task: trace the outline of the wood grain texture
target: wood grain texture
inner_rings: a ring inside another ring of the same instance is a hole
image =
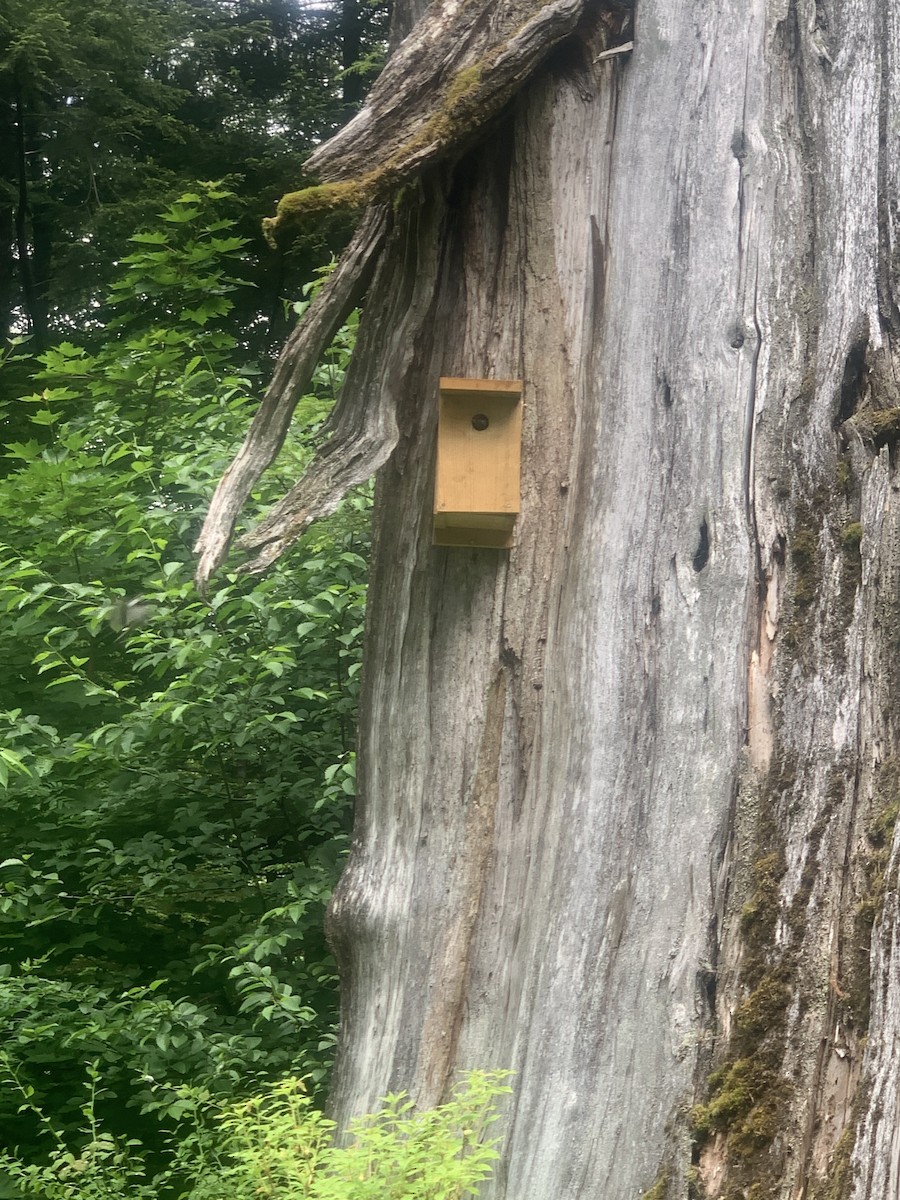
[[[423,12],[391,56],[357,117],[311,155],[306,168],[331,183],[363,178],[374,169],[385,175],[390,187],[455,152],[510,100],[522,83],[560,40],[572,32],[585,10],[588,0],[436,0]]]
[[[450,379],[440,379],[434,502],[435,545],[480,545],[508,547],[520,504],[522,407],[520,382]]]
[[[396,54],[368,108],[314,159],[325,178],[351,178],[387,152],[422,181],[398,197],[371,289],[346,395],[312,484],[302,484],[251,542],[264,562],[365,470],[380,462],[359,751],[359,798],[352,853],[328,917],[344,992],[333,1106],[341,1123],[399,1087],[430,1106],[463,1067],[509,1067],[516,1073],[491,1200],[632,1200],[664,1178],[667,1200],[689,1195],[797,1200],[895,1200],[900,1188],[900,914],[896,810],[900,793],[900,493],[889,413],[900,408],[897,222],[900,209],[900,12],[879,0],[640,0],[631,54],[608,56],[611,13],[601,5],[396,1]],[[530,398],[522,413],[521,510],[511,551],[432,547],[437,378],[521,379]],[[514,43],[519,29],[533,38],[503,114],[484,93],[491,131],[460,158],[480,116],[446,141],[422,139],[462,69]],[[731,1075],[752,1085],[722,1091]]]
[[[854,407],[895,403],[897,146],[900,46],[896,14],[874,0],[822,5],[641,0],[632,55],[596,60],[607,47],[598,12],[525,88],[508,119],[458,166],[430,174],[402,219],[430,269],[431,302],[406,315],[402,336],[417,348],[401,383],[371,350],[366,377],[391,383],[402,435],[380,478],[360,743],[360,800],[351,859],[329,916],[345,992],[334,1107],[342,1121],[397,1086],[433,1104],[456,1068],[498,1065],[516,1070],[500,1170],[485,1194],[493,1200],[634,1200],[667,1170],[669,1199],[688,1195],[688,1171],[699,1171],[708,1195],[815,1199],[855,1155],[841,1195],[860,1200],[895,1198],[900,1077],[891,1063],[900,1021],[895,835],[878,851],[870,830],[896,794],[900,527],[892,450],[854,432]],[[421,405],[431,380],[447,372],[515,377],[548,402],[524,410],[521,519],[511,554],[430,546],[436,405]],[[774,1073],[743,1113],[692,1151],[687,1112],[712,1098],[706,1075],[745,1056]],[[785,986],[777,1018],[754,1025],[760,986]],[[743,1119],[759,1119],[755,1144],[739,1149]],[[750,916],[764,906],[772,922],[755,942]],[[871,979],[868,934],[857,915],[873,904]],[[399,5],[411,30],[426,11]]]
[[[194,549],[199,558],[195,577],[202,592],[227,553],[238,517],[257,480],[274,460],[283,444],[296,406],[320,359],[340,327],[361,298],[371,280],[386,233],[387,217],[384,210],[374,206],[365,216],[338,267],[325,282],[281,352],[271,381],[242,446],[218,485]],[[308,522],[328,512],[332,497],[317,486],[318,461],[305,480],[302,503]],[[345,434],[346,418],[342,421],[352,393],[348,393],[329,422],[326,434],[337,428]],[[378,458],[379,444],[356,483],[368,477],[386,457],[390,447]],[[354,425],[364,427],[371,414],[354,414]],[[255,547],[272,539],[258,534],[248,542]],[[329,453],[333,455],[341,442],[330,444]],[[268,562],[277,555],[263,555]]]
[[[437,0],[420,13],[419,5],[400,6],[393,28],[405,31],[359,115],[311,155],[306,167],[330,181],[358,181],[360,195],[381,200],[430,165],[460,155],[485,123],[504,107],[557,43],[576,28],[588,0]],[[263,402],[243,444],[219,484],[194,550],[199,556],[196,578],[202,592],[228,551],[238,517],[254,484],[281,448],[298,396],[340,323],[365,292],[377,264],[388,220],[383,206],[372,204],[347,252],[284,349]],[[251,553],[240,569],[259,572],[272,563],[313,521],[331,513],[349,489],[373,474],[388,457],[397,441],[391,389],[380,389],[373,397],[348,378],[334,414],[324,430],[327,441],[304,476],[257,527],[245,534],[238,544]],[[623,28],[630,15],[630,5],[624,4],[618,22]],[[282,218],[269,222],[272,231]]]

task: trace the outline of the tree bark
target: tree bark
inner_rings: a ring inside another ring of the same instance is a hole
[[[900,1192],[900,1078],[892,1054],[900,1032],[900,908],[898,888],[900,542],[897,257],[900,12],[882,0],[639,1],[632,54],[601,57],[628,29],[596,3],[534,73],[487,137],[463,159],[432,168],[397,204],[346,385],[349,396],[391,397],[398,442],[379,479],[359,750],[359,801],[352,853],[329,915],[343,986],[342,1034],[332,1103],[342,1123],[398,1087],[430,1106],[463,1067],[514,1069],[499,1170],[483,1194],[493,1200],[726,1197],[730,1200],[894,1200]],[[508,552],[431,547],[431,499],[439,375],[524,379],[523,498],[514,548]],[[397,1],[397,29],[410,35],[455,5]]]
[[[463,3],[458,0],[435,0],[389,60],[363,110],[334,137],[313,152],[306,167],[330,182],[361,178],[374,167],[398,182],[445,152],[447,138],[441,129],[449,120],[474,129],[501,107],[536,62],[574,28],[586,7],[586,0],[498,0]]]
[[[301,325],[294,330],[280,354],[273,377],[244,442],[216,489],[195,549],[198,556],[196,578],[200,591],[205,591],[209,577],[226,556],[240,511],[259,477],[274,460],[285,439],[296,404],[310,380],[321,355],[363,295],[373,273],[386,230],[386,213],[374,206],[361,223],[341,261],[311,303]],[[257,552],[247,569],[259,569],[277,558],[286,544],[313,520],[333,511],[348,488],[370,477],[393,449],[395,432],[391,412],[376,400],[371,407],[340,405],[327,424],[332,435],[316,459],[316,470],[306,474],[260,526],[245,535],[245,544]]]
[[[18,270],[24,312],[38,352],[46,349],[48,337],[48,315],[46,299],[46,281],[39,278],[36,274],[38,242],[31,196],[33,191],[33,171],[29,166],[29,155],[34,158],[36,154],[29,128],[30,124],[25,102],[20,87],[16,83],[14,108],[16,125],[17,205],[15,212],[15,224]]]
[[[342,84],[342,98],[348,117],[352,115],[364,97],[365,85],[361,75],[350,70],[358,64],[362,50],[362,21],[359,0],[341,0],[340,14],[341,60],[344,73]]]

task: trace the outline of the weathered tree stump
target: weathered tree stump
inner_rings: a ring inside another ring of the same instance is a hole
[[[633,1200],[638,1196],[894,1200],[900,1193],[900,961],[896,819],[900,797],[900,506],[891,419],[897,400],[897,255],[900,10],[880,0],[848,4],[641,0],[637,14],[592,3],[396,2],[396,29],[407,33],[363,113],[315,157],[326,184],[364,180],[373,204],[399,184],[371,283],[360,342],[333,430],[311,480],[249,544],[278,549],[348,483],[381,461],[360,739],[360,795],[353,850],[330,915],[345,990],[334,1108],[343,1120],[397,1087],[432,1105],[461,1067],[514,1068],[501,1167],[486,1194],[497,1200]],[[521,379],[525,385],[522,512],[511,552],[431,547],[431,497],[438,376]],[[203,539],[205,570],[222,556],[236,508]],[[502,51],[529,45],[509,71]]]

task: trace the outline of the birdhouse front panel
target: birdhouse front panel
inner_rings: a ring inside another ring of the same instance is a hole
[[[512,533],[520,507],[520,475],[522,404],[522,382],[513,381],[441,378],[434,511],[434,542],[439,545],[507,547],[512,544]]]

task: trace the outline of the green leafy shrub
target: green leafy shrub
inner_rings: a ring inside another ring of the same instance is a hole
[[[380,1111],[351,1123],[347,1145],[331,1145],[335,1124],[315,1109],[300,1080],[288,1077],[261,1095],[223,1110],[217,1118],[215,1167],[198,1176],[188,1195],[191,1200],[255,1200],[261,1196],[293,1200],[458,1200],[476,1194],[478,1184],[487,1179],[497,1155],[496,1141],[485,1137],[491,1124],[498,1119],[495,1100],[510,1089],[503,1084],[505,1073],[470,1072],[456,1087],[448,1103],[419,1113],[404,1093],[384,1097]]]
[[[141,1144],[134,1139],[120,1141],[101,1128],[97,1119],[97,1102],[101,1089],[96,1063],[88,1064],[87,1095],[81,1107],[82,1125],[78,1142],[69,1143],[58,1131],[52,1121],[33,1102],[33,1089],[23,1083],[6,1063],[7,1075],[24,1101],[21,1107],[35,1117],[41,1132],[51,1140],[52,1148],[42,1162],[23,1160],[8,1151],[0,1151],[0,1197],[39,1197],[43,1200],[111,1200],[114,1196],[133,1200],[158,1200],[157,1182],[166,1182],[162,1177],[157,1181],[149,1179],[147,1166],[139,1152]]]
[[[471,1072],[464,1077],[445,1104],[420,1113],[404,1093],[384,1097],[380,1111],[352,1123],[346,1145],[333,1145],[335,1125],[315,1107],[302,1081],[288,1076],[252,1098],[223,1107],[186,1090],[185,1101],[192,1111],[193,1121],[172,1144],[172,1164],[153,1174],[136,1140],[117,1141],[98,1125],[95,1114],[98,1078],[95,1068],[89,1075],[82,1139],[76,1149],[50,1128],[54,1148],[42,1164],[22,1163],[16,1156],[0,1152],[0,1172],[22,1197],[39,1197],[43,1200],[141,1200],[167,1193],[189,1200],[459,1200],[477,1195],[478,1185],[488,1178],[497,1155],[497,1140],[486,1135],[498,1116],[496,1100],[510,1090],[504,1083],[507,1072]]]
[[[255,1079],[302,1069],[320,1084],[330,1064],[337,999],[334,968],[323,934],[323,912],[346,848],[354,775],[353,752],[368,546],[369,496],[361,490],[262,580],[226,574],[204,604],[192,588],[192,546],[215,483],[242,439],[260,375],[230,321],[241,244],[220,212],[228,193],[203,184],[166,208],[155,228],[136,235],[114,292],[113,319],[80,345],[68,340],[39,357],[31,390],[6,406],[15,435],[0,462],[0,657],[4,665],[0,729],[0,1018],[8,1062],[62,1131],[80,1127],[84,1061],[98,1061],[105,1085],[97,1100],[98,1114],[116,1137],[159,1138],[158,1124],[179,1119],[186,1083],[231,1098]],[[301,425],[254,499],[260,509],[285,490],[310,456],[310,430],[323,420],[341,383],[355,328],[352,322],[336,342],[301,407]],[[39,1136],[33,1108],[20,1113],[17,1094],[0,1090],[0,1143],[28,1146]]]

